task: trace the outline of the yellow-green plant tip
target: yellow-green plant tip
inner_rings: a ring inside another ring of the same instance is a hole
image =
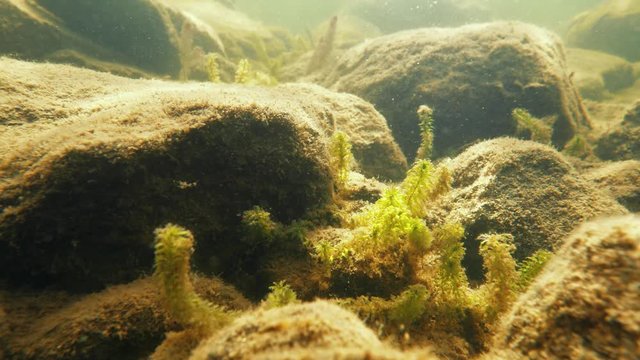
[[[221,309],[200,298],[194,291],[190,278],[190,259],[194,245],[194,238],[191,232],[186,229],[174,224],[169,224],[155,230],[155,276],[160,283],[162,296],[171,316],[177,321],[184,325],[193,327],[204,333],[209,333],[230,321],[230,316]]]
[[[299,303],[296,293],[291,288],[285,281],[281,281],[274,283],[269,287],[270,291],[262,305],[266,308],[272,308],[284,306],[290,304]]]
[[[345,188],[353,161],[352,146],[346,133],[339,131],[335,131],[331,137],[329,145],[330,163],[330,167],[335,175],[335,181],[338,192]]]

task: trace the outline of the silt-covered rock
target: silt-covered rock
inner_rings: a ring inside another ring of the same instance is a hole
[[[465,227],[466,267],[471,277],[478,277],[482,270],[482,260],[478,253],[478,236],[485,233],[509,233],[513,235],[516,248],[514,255],[520,261],[539,249],[554,249],[574,227],[586,220],[603,215],[626,214],[626,210],[609,195],[584,178],[553,148],[533,142],[506,138],[500,138],[476,144],[451,161],[453,188],[436,211],[441,216],[440,221],[459,222]]]
[[[402,173],[406,163],[380,115],[367,103],[353,96],[334,94],[318,87],[288,85],[271,89],[236,85],[189,84],[127,79],[61,65],[42,65],[2,59],[0,109],[0,252],[2,275],[18,283],[48,281],[70,288],[99,288],[105,284],[130,280],[151,269],[153,229],[169,222],[178,223],[192,230],[198,239],[199,251],[219,273],[239,265],[242,254],[238,243],[224,236],[239,220],[239,214],[257,205],[269,210],[276,221],[288,222],[328,203],[332,196],[332,179],[326,147],[328,137],[336,128],[344,130],[354,139],[354,149],[363,171],[384,176]],[[347,119],[357,126],[341,128]]]
[[[640,218],[636,216],[626,216],[594,221],[583,225],[569,236],[562,247],[527,291],[519,298],[496,335],[495,347],[510,355],[505,357],[511,359],[637,359],[640,352],[640,292],[637,287],[640,282]],[[486,358],[494,359],[491,354]]]
[[[589,120],[567,70],[564,49],[559,38],[549,31],[530,25],[514,22],[497,22],[464,26],[457,28],[428,28],[401,32],[373,39],[352,48],[344,54],[332,70],[317,77],[321,83],[334,89],[354,93],[373,103],[387,119],[396,139],[408,158],[414,156],[420,140],[416,110],[424,104],[434,108],[435,128],[435,153],[440,156],[454,152],[466,144],[482,139],[515,134],[517,126],[511,115],[513,108],[525,108],[535,117],[553,119],[553,144],[561,148],[580,128],[589,128]]]

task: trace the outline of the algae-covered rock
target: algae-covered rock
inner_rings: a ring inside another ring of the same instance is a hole
[[[594,221],[583,225],[570,235],[565,243],[525,294],[521,296],[505,319],[504,323],[497,334],[495,347],[509,353],[508,359],[637,359],[640,352],[640,292],[637,287],[640,282],[640,218],[635,215]],[[490,353],[488,359],[495,359]]]
[[[219,272],[241,266],[242,251],[238,242],[222,236],[239,223],[239,214],[257,205],[269,210],[275,220],[286,222],[302,217],[307,211],[324,206],[332,197],[332,180],[326,148],[327,138],[333,130],[342,126],[352,139],[364,170],[384,176],[402,173],[405,163],[382,118],[369,104],[350,95],[340,95],[314,86],[290,85],[275,88],[133,80],[60,65],[36,64],[1,58],[0,75],[0,251],[2,277],[18,282],[51,281],[68,288],[98,288],[107,283],[126,281],[151,268],[153,229],[168,222],[178,223],[193,230],[204,258]]]
[[[163,339],[166,331],[180,329],[179,325],[172,320],[163,306],[157,284],[152,278],[146,278],[124,285],[110,287],[99,293],[88,295],[66,304],[57,309],[48,309],[48,302],[53,303],[62,295],[47,296],[41,293],[34,300],[20,296],[8,295],[4,300],[11,323],[12,331],[2,332],[1,337],[7,341],[7,357],[19,359],[134,359],[147,357]],[[194,284],[197,292],[206,299],[230,310],[247,310],[251,305],[236,290],[217,279],[195,278]],[[22,306],[25,302],[31,306]]]
[[[628,212],[610,196],[585,179],[553,148],[533,142],[506,138],[499,138],[474,145],[451,161],[453,189],[445,198],[441,209],[445,222],[459,222],[465,227],[466,267],[471,277],[477,277],[481,272],[482,261],[478,253],[478,235],[492,232],[513,234],[516,247],[514,257],[520,261],[540,248],[551,249],[561,244],[562,239],[581,222],[598,216],[623,214]]]
[[[607,163],[589,171],[583,175],[588,179],[593,181],[601,187],[608,189],[611,194],[623,205],[632,212],[640,212],[640,161],[633,160]]]
[[[476,140],[516,134],[517,125],[511,116],[513,108],[525,108],[534,116],[554,118],[552,142],[560,148],[581,128],[589,127],[589,122],[578,94],[571,82],[561,41],[556,35],[538,27],[521,23],[497,22],[464,26],[457,28],[429,28],[406,31],[377,38],[354,47],[345,53],[331,71],[317,78],[322,83],[336,90],[354,93],[373,103],[388,121],[396,139],[408,157],[414,156],[420,140],[416,110],[424,104],[434,108],[435,130],[434,150],[437,155],[442,156]]]
[[[419,354],[405,354],[383,345],[376,335],[359,320],[356,315],[335,305],[322,301],[286,306],[269,310],[260,310],[244,315],[219,333],[204,341],[193,353],[189,360],[220,359],[294,359],[317,358],[346,359],[436,359],[426,351]]]
[[[568,43],[572,46],[599,50],[620,56],[632,62],[640,61],[640,3],[633,0],[608,0],[603,2],[598,6],[576,17],[570,27],[567,35]]]
[[[595,151],[600,158],[607,160],[623,160],[640,159],[640,101],[638,101],[628,110],[622,123],[610,130],[597,140]]]
[[[580,92],[583,97],[595,100],[603,100],[612,96],[610,92],[616,92],[632,86],[637,78],[634,72],[632,64],[622,58],[598,51],[575,48],[568,48],[567,53],[568,67],[573,73],[572,80]]]

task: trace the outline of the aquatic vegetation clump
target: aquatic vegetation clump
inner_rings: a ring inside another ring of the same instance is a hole
[[[255,207],[242,213],[241,225],[245,241],[253,244],[264,243],[268,244],[272,242],[276,234],[276,230],[278,229],[278,224],[273,221],[269,212],[258,206]]]
[[[220,83],[221,81],[220,75],[220,71],[217,60],[217,56],[215,53],[211,53],[206,56],[205,68],[209,81],[216,83]]]
[[[182,325],[191,327],[204,334],[208,334],[230,322],[232,318],[224,309],[201,298],[195,292],[190,277],[190,260],[194,245],[194,238],[191,232],[177,225],[169,224],[155,230],[155,271],[154,275],[159,284],[163,300],[165,302],[171,316]]]
[[[237,84],[248,84],[251,78],[251,67],[250,63],[248,59],[242,59],[238,62],[234,78],[234,82]]]
[[[263,303],[263,306],[268,309],[272,308],[281,307],[290,304],[295,304],[301,302],[297,299],[297,295],[293,289],[284,281],[280,281],[272,284],[269,288],[270,292],[267,296]]]
[[[330,166],[335,176],[335,184],[338,191],[344,190],[347,182],[350,170],[354,161],[354,157],[351,150],[352,146],[346,133],[342,131],[335,131],[333,135],[331,136],[329,146],[330,162]]]
[[[418,109],[417,112],[419,123],[421,142],[416,155],[416,159],[428,159],[432,157],[434,135],[433,132],[433,124],[434,120],[433,115],[433,111],[430,107],[425,105],[421,105]]]
[[[425,216],[428,209],[436,199],[448,192],[451,187],[451,177],[449,169],[444,164],[440,166],[435,170],[431,162],[427,160],[418,160],[407,173],[406,179],[402,182],[401,187],[406,203],[412,215],[421,218]]]
[[[439,255],[439,260],[436,272],[435,282],[438,293],[437,293],[440,303],[448,307],[461,308],[468,303],[468,295],[469,283],[462,262],[466,251],[462,242],[465,232],[463,226],[458,223],[448,223],[433,230],[435,252]]]
[[[526,138],[527,139],[544,144],[550,144],[553,131],[552,127],[544,121],[534,117],[526,110],[521,108],[517,108],[512,111],[512,117],[516,124],[516,132],[517,136]]]
[[[585,139],[580,135],[576,135],[566,143],[562,151],[565,154],[575,157],[583,159],[589,158],[594,156],[593,149]]]
[[[411,286],[399,295],[393,298],[388,314],[388,318],[395,323],[409,326],[421,318],[424,314],[427,308],[427,303],[429,295],[427,288],[423,285],[417,284]]]
[[[540,249],[524,260],[518,267],[518,287],[520,291],[524,291],[528,287],[544,268],[547,263],[552,257],[553,253],[547,250]]]
[[[498,314],[507,310],[514,301],[517,293],[517,288],[518,274],[516,270],[516,263],[512,256],[515,249],[512,234],[484,234],[479,237],[480,243],[480,247],[479,252],[483,259],[483,264],[485,271],[485,282],[482,287],[487,308],[485,313],[490,317],[494,317]]]

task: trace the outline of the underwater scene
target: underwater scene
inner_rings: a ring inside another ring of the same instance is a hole
[[[299,359],[410,360],[640,359],[640,0],[0,0],[0,359],[295,360]]]

